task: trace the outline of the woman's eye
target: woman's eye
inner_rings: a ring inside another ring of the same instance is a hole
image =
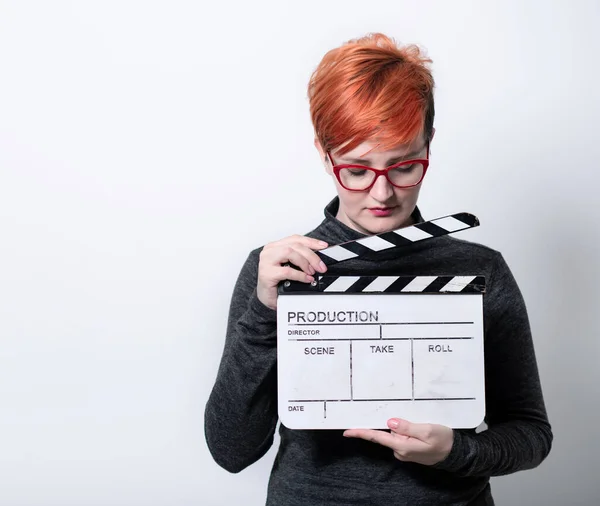
[[[410,164],[412,165],[405,165],[397,167],[393,169],[392,170],[398,173],[407,173],[413,171],[415,167],[415,164]]]
[[[352,176],[358,177],[363,176],[365,175],[367,171],[363,169],[349,169],[349,174]]]

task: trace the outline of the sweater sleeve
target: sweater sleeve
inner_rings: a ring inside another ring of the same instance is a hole
[[[488,286],[489,291],[484,297],[485,338],[486,420],[487,429],[479,433],[463,430],[455,430],[453,447],[447,458],[434,466],[464,476],[501,476],[538,466],[550,452],[553,438],[544,403],[529,321],[523,298],[511,271],[499,253]]]
[[[248,258],[237,280],[231,301],[224,349],[216,380],[205,408],[205,435],[208,447],[216,463],[233,474],[241,471],[261,458],[272,445],[278,418],[276,371],[277,356],[276,339],[276,312],[261,303],[256,294],[258,263],[258,252],[254,251]]]

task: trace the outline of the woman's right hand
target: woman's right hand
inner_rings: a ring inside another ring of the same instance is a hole
[[[328,269],[315,252],[329,246],[326,242],[300,235],[294,235],[268,244],[262,250],[259,258],[257,292],[258,299],[266,306],[272,309],[276,309],[277,299],[277,285],[284,280],[291,280],[310,283],[314,280],[313,275],[317,272],[324,273]],[[289,266],[284,266],[287,262],[297,266],[301,271]]]

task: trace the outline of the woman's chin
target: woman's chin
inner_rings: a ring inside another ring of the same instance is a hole
[[[407,219],[402,219],[396,216],[390,216],[388,217],[368,217],[368,219],[360,220],[362,221],[358,223],[365,232],[371,235],[375,235],[395,230],[407,226]]]
[[[406,218],[402,216],[392,216],[381,217],[369,216],[362,217],[358,225],[370,235],[380,234],[408,226],[409,224],[410,216]]]

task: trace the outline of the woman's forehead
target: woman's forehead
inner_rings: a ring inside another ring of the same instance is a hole
[[[381,149],[382,143],[376,139],[369,140],[362,143],[351,150],[341,155],[343,158],[364,159],[368,159],[398,157],[402,157],[412,153],[419,153],[424,147],[424,143],[422,138],[418,138],[409,142],[399,144],[391,148],[385,149]],[[343,146],[334,151],[339,151]]]

